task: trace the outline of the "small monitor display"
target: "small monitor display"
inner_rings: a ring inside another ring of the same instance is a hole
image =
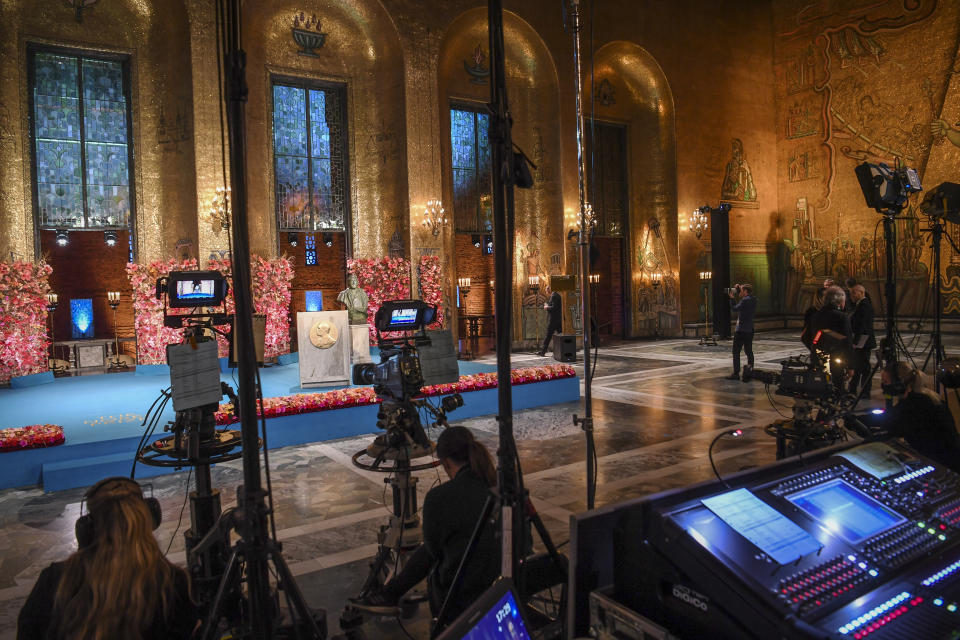
[[[526,628],[515,599],[512,590],[504,594],[495,605],[484,614],[470,629],[466,634],[462,636],[463,640],[528,640],[530,636]]]
[[[397,327],[412,326],[417,324],[417,308],[398,308],[392,310],[391,314],[390,325]]]
[[[200,279],[196,280],[180,280],[176,282],[176,297],[182,300],[215,298],[215,280],[211,279]]]
[[[823,484],[786,496],[788,500],[830,530],[854,545],[905,521],[903,517],[840,479],[835,479]]]

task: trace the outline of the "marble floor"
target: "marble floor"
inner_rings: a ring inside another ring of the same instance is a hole
[[[714,346],[700,346],[695,338],[624,342],[599,349],[591,390],[598,461],[597,507],[713,478],[707,451],[710,441],[725,429],[744,428],[743,438],[719,440],[713,455],[721,474],[775,461],[775,443],[761,428],[789,413],[790,398],[773,397],[780,406],[774,406],[760,383],[724,379],[731,372],[729,340]],[[353,467],[350,456],[370,443],[372,435],[271,451],[269,458],[277,533],[283,554],[310,606],[326,609],[331,637],[344,637],[338,622],[347,597],[357,594],[375,550],[377,529],[387,522],[390,501],[383,475]],[[34,487],[0,491],[0,639],[14,638],[17,614],[39,571],[53,560],[63,558],[77,547],[72,529],[79,512],[83,488],[46,494]],[[514,414],[514,429],[525,482],[555,544],[567,543],[569,516],[586,508],[585,435],[573,422],[573,414],[584,415],[585,403],[581,401],[522,411]],[[184,563],[183,531],[189,528],[189,508],[185,508],[185,493],[193,484],[188,472],[153,479],[152,491],[162,504],[165,519],[155,534],[174,562]],[[778,370],[780,360],[803,351],[797,332],[759,333],[754,341],[758,369]],[[368,638],[428,638],[426,606],[400,627],[396,619],[369,620],[364,627]],[[219,465],[212,470],[213,485],[222,491],[224,508],[233,505],[236,486],[242,481],[242,467],[238,461]],[[492,452],[496,450],[497,424],[493,416],[459,421],[453,412],[450,422],[471,427]],[[435,469],[418,472],[420,497],[441,478]],[[517,353],[512,356],[513,367],[552,362],[549,358]],[[921,355],[927,340],[922,336],[906,344]],[[493,353],[480,358],[494,363]],[[582,381],[582,364],[576,364]]]

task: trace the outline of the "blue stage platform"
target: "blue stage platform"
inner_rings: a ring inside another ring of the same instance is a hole
[[[143,375],[150,372],[145,369],[139,373],[129,372],[60,378],[49,384],[0,390],[0,429],[42,423],[57,424],[64,428],[65,443],[55,447],[0,453],[0,489],[39,484],[47,491],[88,485],[108,475],[129,475],[136,449],[144,430],[141,423],[151,404],[170,383],[166,375]],[[268,443],[271,448],[322,441],[374,432],[378,405],[371,405],[267,419]],[[574,377],[513,387],[513,408],[518,409],[578,400],[579,396],[579,379]],[[299,385],[298,363],[262,368],[260,374],[265,398],[327,391],[344,386],[303,389]],[[497,389],[464,393],[464,405],[451,416],[452,420],[495,414],[497,410]],[[494,371],[495,367],[460,361],[460,375]],[[137,477],[169,473],[170,469],[137,465]],[[160,421],[155,437],[163,437],[162,426],[175,417],[169,404]],[[222,380],[235,388],[234,374],[228,372],[221,375]]]

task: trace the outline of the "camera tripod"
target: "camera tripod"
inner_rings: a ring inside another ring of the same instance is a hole
[[[411,464],[412,460],[432,456],[436,446],[426,437],[418,413],[420,408],[427,409],[436,419],[431,426],[449,426],[445,415],[463,404],[458,393],[443,399],[440,407],[434,407],[424,400],[398,400],[383,398],[377,426],[385,431],[369,445],[352,456],[353,466],[368,471],[391,474],[383,481],[391,486],[392,508],[389,524],[381,526],[377,537],[378,549],[357,599],[361,600],[369,594],[378,590],[404,566],[409,556],[423,541],[422,532],[417,503],[417,478],[410,473],[435,468],[441,463],[435,458],[419,464]],[[364,609],[348,603],[341,615],[340,623],[341,629],[350,630],[362,624]],[[413,613],[408,607],[416,607],[423,598],[404,599],[401,606],[404,614]]]

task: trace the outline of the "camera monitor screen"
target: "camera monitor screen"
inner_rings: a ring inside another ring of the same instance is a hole
[[[195,280],[191,281],[180,281],[176,283],[177,289],[176,295],[178,299],[184,300],[189,299],[195,299],[212,298],[214,295],[214,280]]]
[[[397,328],[415,326],[417,323],[417,315],[418,309],[414,308],[399,308],[391,310],[390,324]]]
[[[521,609],[518,605],[515,593],[509,580],[503,579],[493,585],[440,635],[438,640],[527,640],[531,638]]]
[[[889,528],[905,521],[903,517],[840,479],[835,479],[823,484],[786,496],[789,501],[818,521],[831,531],[839,535],[850,543],[855,545]]]
[[[168,305],[174,308],[186,308],[208,306],[219,306],[223,301],[227,293],[227,282],[221,273],[217,271],[183,271],[181,272],[171,272],[167,279]]]

